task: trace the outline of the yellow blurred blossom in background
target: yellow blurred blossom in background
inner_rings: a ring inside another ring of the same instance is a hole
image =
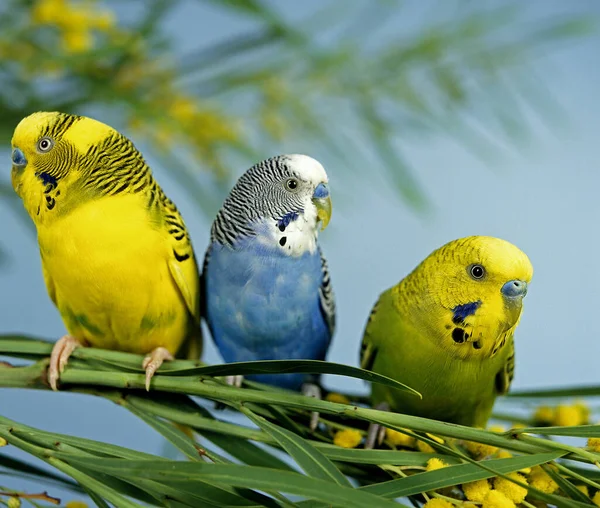
[[[391,446],[400,447],[404,447],[411,448],[415,446],[415,439],[408,435],[398,431],[386,428],[385,437],[388,442]]]
[[[94,47],[93,30],[108,31],[115,26],[115,17],[112,11],[96,8],[95,2],[89,0],[85,2],[73,2],[65,0],[38,0],[34,5],[31,12],[31,21],[36,24],[54,26],[58,29],[61,36],[62,46],[66,53],[75,54],[89,51]]]
[[[354,448],[358,446],[362,440],[362,436],[360,432],[356,430],[352,429],[346,429],[336,432],[333,441],[335,445],[346,448]]]
[[[349,398],[342,394],[334,392],[329,392],[325,398],[326,401],[343,404],[350,404],[351,402]]]

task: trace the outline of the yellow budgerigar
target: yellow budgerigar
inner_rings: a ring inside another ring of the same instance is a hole
[[[12,140],[12,184],[36,226],[44,277],[50,297],[59,310],[68,333],[54,345],[47,379],[54,390],[72,351],[79,346],[90,346],[147,355],[143,362],[148,390],[153,375],[163,362],[177,354],[196,358],[201,354],[202,340],[200,329],[199,280],[196,261],[188,233],[179,212],[155,181],[146,162],[130,140],[112,128],[91,118],[56,112],[37,112],[23,119],[16,128]]]
[[[483,236],[473,236],[453,241],[436,250],[402,281],[382,294],[372,311],[365,330],[361,348],[361,364],[363,368],[394,378],[420,391],[422,398],[378,384],[372,386],[372,401],[380,407],[403,413],[471,426],[485,426],[497,395],[506,393],[514,376],[514,349],[513,336],[522,314],[522,302],[533,274],[533,268],[527,256],[515,246],[504,240]],[[368,446],[373,444],[375,436],[370,432]]]

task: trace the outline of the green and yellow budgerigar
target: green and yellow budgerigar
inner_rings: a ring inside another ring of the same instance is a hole
[[[533,273],[533,268],[527,256],[515,246],[504,240],[483,236],[472,236],[453,241],[436,250],[399,283],[381,294],[369,317],[361,347],[361,367],[391,377],[412,387],[422,394],[422,398],[378,384],[372,386],[373,403],[397,412],[465,425],[483,427],[488,422],[496,396],[507,392],[513,378],[514,364],[514,333],[522,314],[522,303]]]
[[[188,233],[178,210],[158,186],[142,156],[130,140],[109,126],[89,118],[56,112],[37,112],[23,119],[16,128],[12,140],[12,184],[36,226],[44,277],[49,295],[60,312],[68,333],[55,344],[51,356],[48,377],[51,388],[56,389],[59,376],[74,348],[86,345],[147,355],[143,363],[147,390],[153,375],[163,362],[177,354],[197,358],[201,352],[199,276],[196,261]]]

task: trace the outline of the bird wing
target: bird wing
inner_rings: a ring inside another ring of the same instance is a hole
[[[168,264],[170,273],[184,300],[194,323],[190,336],[182,348],[183,356],[196,359],[200,356],[202,349],[202,338],[200,326],[200,279],[196,259],[187,229],[179,212],[174,204],[161,191],[160,200],[163,211],[164,224],[168,231],[169,247],[169,255]]]
[[[319,247],[319,253],[321,261],[322,281],[319,289],[320,305],[321,311],[327,325],[331,338],[333,335],[335,330],[336,318],[336,312],[335,299],[331,284],[327,261]]]
[[[367,370],[372,370],[378,350],[377,346],[374,341],[372,332],[374,324],[376,321],[375,315],[377,314],[381,298],[380,298],[373,307],[369,316],[364,332],[360,350],[360,368]]]
[[[507,393],[510,388],[514,375],[515,361],[515,350],[512,334],[509,338],[507,346],[508,350],[507,358],[501,369],[496,375],[495,384],[498,394],[502,395]]]

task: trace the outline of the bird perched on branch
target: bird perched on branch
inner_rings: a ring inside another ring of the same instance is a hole
[[[384,385],[372,385],[372,402],[382,409],[470,426],[485,427],[497,395],[506,393],[512,381],[515,361],[513,335],[521,317],[523,300],[533,274],[533,268],[527,256],[515,246],[501,239],[483,236],[473,236],[452,241],[435,251],[399,283],[381,294],[370,315],[363,337],[360,357],[361,367],[396,379],[421,392],[422,400]],[[366,446],[374,445],[376,428],[372,426]]]
[[[317,243],[318,230],[326,228],[331,216],[331,201],[326,172],[319,162],[305,155],[282,155],[259,162],[242,175],[225,201],[212,226],[210,244],[206,253],[203,272],[203,296],[204,314],[215,343],[226,362],[296,359],[324,359],[334,331],[335,309],[327,264]],[[302,374],[251,375],[252,379],[286,388],[303,391],[306,395],[320,396],[320,388],[314,379]],[[229,381],[236,384],[241,383],[241,376]]]
[[[200,327],[199,280],[196,261],[189,236],[178,210],[157,184],[141,154],[130,140],[112,128],[91,118],[56,112],[37,112],[23,119],[16,128],[12,140],[12,184],[36,226],[45,283],[50,297],[60,312],[68,333],[57,342],[52,351],[48,376],[49,384],[54,389],[72,351],[79,346],[90,346],[147,355],[143,363],[147,390],[153,375],[163,362],[179,354],[198,359],[202,346]]]

